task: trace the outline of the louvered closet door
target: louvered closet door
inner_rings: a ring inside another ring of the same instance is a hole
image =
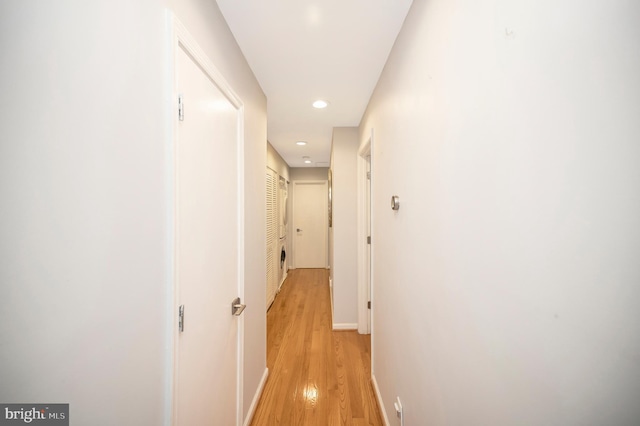
[[[267,167],[266,181],[267,203],[267,287],[267,308],[273,302],[276,293],[278,273],[277,264],[278,220],[277,199],[278,175],[272,170]]]

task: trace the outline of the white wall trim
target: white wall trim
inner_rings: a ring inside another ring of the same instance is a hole
[[[334,313],[333,290],[333,281],[331,277],[329,279],[330,298],[331,316],[332,322],[334,317]]]
[[[265,370],[260,381],[257,389],[248,411],[247,416],[243,424],[244,426],[248,426],[251,422],[255,413],[258,404],[263,392],[269,373],[269,369],[265,367]]]
[[[387,416],[386,411],[380,392],[375,375],[373,374],[372,373],[371,379],[378,404],[379,408],[381,411],[381,415],[382,415],[385,426],[389,426],[390,424],[389,420]]]
[[[170,218],[169,229],[169,236],[171,255],[171,273],[170,280],[171,304],[167,315],[172,318],[170,323],[171,343],[171,363],[170,367],[171,387],[169,423],[173,425],[177,424],[177,366],[179,353],[178,348],[178,331],[176,325],[178,321],[178,313],[175,307],[179,298],[179,294],[177,274],[176,232],[177,210],[177,188],[176,181],[177,177],[175,144],[178,138],[177,125],[175,124],[178,108],[174,101],[176,97],[176,62],[178,45],[177,20],[172,11],[167,11],[167,18],[170,36],[168,49],[169,55],[168,71],[169,95],[168,103],[170,111],[169,120],[171,138],[167,162],[171,173],[169,188],[171,193],[168,206]]]
[[[281,288],[285,281],[288,275],[288,269],[285,269],[284,273],[283,271],[283,276],[281,281],[280,281],[277,291],[278,294],[281,290]]]
[[[356,323],[336,323],[338,324],[333,324],[332,330],[357,330],[358,328],[358,324]]]
[[[231,86],[214,65],[197,43],[194,37],[189,33],[184,25],[172,14],[173,30],[175,35],[174,40],[174,48],[173,52],[174,64],[177,50],[181,44],[186,50],[203,69],[208,76],[214,81],[220,90],[238,110],[242,109],[243,103],[233,90]]]
[[[165,182],[167,202],[167,216],[165,220],[167,239],[166,253],[168,261],[166,267],[166,275],[167,279],[166,286],[167,297],[166,308],[166,330],[169,347],[165,366],[167,387],[165,394],[165,426],[169,426],[174,423],[175,365],[176,360],[177,336],[175,328],[176,314],[174,310],[177,300],[175,285],[175,277],[176,255],[175,251],[176,237],[174,230],[176,217],[175,212],[175,205],[176,201],[175,188],[174,143],[177,136],[174,120],[176,107],[172,101],[174,94],[175,56],[174,45],[176,37],[173,24],[174,15],[168,8],[165,13],[165,48],[167,53],[164,59],[165,65],[164,85],[165,89],[165,131],[166,135],[165,148],[165,165],[167,172],[165,176]]]

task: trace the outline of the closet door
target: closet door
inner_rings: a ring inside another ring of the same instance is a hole
[[[278,176],[273,170],[267,168],[266,179],[267,207],[267,241],[266,245],[267,255],[267,287],[266,291],[267,297],[267,309],[274,300],[277,288],[279,252],[277,254],[278,234],[278,206],[277,202]]]

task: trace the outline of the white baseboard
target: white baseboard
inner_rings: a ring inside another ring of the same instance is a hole
[[[253,418],[256,409],[265,386],[267,378],[268,378],[269,372],[268,368],[265,368],[265,370],[253,399],[243,426],[249,426]]]
[[[390,423],[386,413],[386,410],[383,402],[382,399],[376,379],[374,374],[373,373],[371,379],[375,393],[379,408],[380,408],[383,419],[385,426],[390,426]]]
[[[285,271],[283,275],[283,277],[280,283],[279,284],[277,292],[279,293],[287,277],[288,273],[288,271]]]
[[[337,324],[333,324],[333,330],[357,330],[358,328],[358,324],[356,323],[339,323]]]

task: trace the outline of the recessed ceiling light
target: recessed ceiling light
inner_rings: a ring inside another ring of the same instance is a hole
[[[296,144],[300,146],[303,146],[307,144],[307,142],[305,141],[297,141]]]
[[[323,100],[317,100],[312,104],[314,108],[320,109],[324,108],[328,106],[328,102]]]
[[[311,160],[305,160],[304,163],[307,164],[311,164],[312,163]]]

